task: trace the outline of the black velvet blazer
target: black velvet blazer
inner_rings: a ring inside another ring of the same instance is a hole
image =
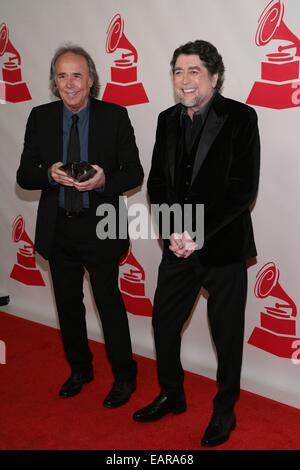
[[[260,159],[260,144],[256,113],[254,109],[242,103],[222,97],[219,93],[216,93],[206,120],[199,143],[194,164],[191,183],[187,193],[186,204],[204,204],[204,245],[197,253],[203,263],[209,265],[222,265],[242,261],[257,254],[254,239],[250,211],[250,207],[255,200],[258,188]],[[158,119],[156,140],[153,152],[152,163],[147,185],[151,204],[172,204],[178,202],[175,190],[175,170],[180,156],[177,151],[177,137],[180,132],[180,126],[182,105],[178,104],[160,113]]]
[[[54,236],[58,204],[58,187],[50,184],[48,178],[48,168],[55,162],[62,161],[63,149],[63,104],[61,100],[33,108],[28,119],[25,136],[24,147],[19,168],[17,172],[17,182],[22,188],[32,190],[38,189],[42,190],[38,211],[36,227],[35,248],[44,258],[48,259],[50,254]],[[90,203],[95,208],[102,203],[111,203],[118,209],[118,196],[124,192],[134,188],[142,183],[143,171],[139,158],[133,130],[128,115],[126,108],[90,98],[90,113],[88,147],[88,161],[92,164],[97,164],[104,169],[106,177],[106,183],[104,192],[90,191]],[[102,246],[106,251],[114,247],[108,246],[109,240]]]

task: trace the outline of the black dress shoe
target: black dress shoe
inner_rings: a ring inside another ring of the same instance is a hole
[[[201,445],[205,447],[211,447],[216,446],[223,443],[228,440],[231,432],[236,426],[236,420],[235,415],[232,411],[232,413],[222,414],[214,414],[203,436],[201,441]]]
[[[128,402],[130,398],[132,393],[136,390],[136,384],[135,380],[133,381],[116,380],[113,385],[110,391],[106,397],[103,402],[103,406],[107,408],[114,408],[122,405]]]
[[[91,369],[86,372],[72,372],[71,376],[70,376],[60,389],[59,394],[60,396],[65,398],[74,396],[80,393],[81,390],[83,385],[92,381],[94,377],[93,370],[94,369]]]
[[[133,420],[140,422],[148,422],[157,420],[169,413],[178,414],[186,411],[186,403],[184,395],[177,397],[172,397],[160,394],[151,404],[141,409],[136,411],[133,415]]]

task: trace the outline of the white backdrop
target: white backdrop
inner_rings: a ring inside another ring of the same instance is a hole
[[[119,12],[124,21],[124,34],[138,51],[138,79],[143,85],[150,102],[128,106],[146,176],[149,172],[158,112],[174,104],[169,64],[174,48],[190,40],[204,39],[212,42],[222,55],[227,70],[223,95],[245,102],[255,81],[261,81],[261,62],[266,60],[265,55],[276,52],[279,45],[290,43],[290,33],[282,26],[283,22],[295,35],[300,37],[300,1],[284,0],[285,9],[272,40],[262,48],[255,45],[255,35],[260,15],[268,4],[268,0],[188,0],[181,2],[174,0],[88,0],[58,0],[39,2],[35,0],[9,0],[1,3],[0,24],[5,22],[9,30],[9,40],[21,56],[21,78],[15,80],[20,89],[20,83],[25,82],[32,96],[31,100],[14,102],[3,95],[3,88],[9,89],[7,76],[3,76],[0,110],[1,150],[0,168],[1,180],[0,292],[10,295],[11,301],[5,311],[49,325],[58,326],[47,263],[37,256],[37,268],[47,286],[27,285],[10,276],[19,254],[24,250],[24,241],[14,242],[12,238],[12,223],[20,213],[25,221],[26,234],[33,240],[39,192],[26,192],[16,186],[15,177],[22,148],[26,121],[31,108],[51,99],[48,84],[49,64],[55,49],[68,40],[81,45],[89,51],[95,62],[100,75],[102,96],[106,84],[111,81],[110,70],[114,60],[121,57],[120,49],[109,55],[105,49],[107,29],[112,18]],[[298,317],[290,317],[292,299],[295,305],[299,304],[300,252],[299,242],[300,216],[298,208],[300,199],[299,174],[300,134],[299,130],[300,110],[296,102],[283,109],[255,105],[259,120],[262,148],[262,162],[259,195],[253,211],[253,217],[258,253],[257,263],[249,268],[249,291],[246,314],[245,348],[242,381],[242,388],[300,408],[299,383],[300,366],[280,347],[286,343],[290,352],[293,339],[300,338],[300,327]],[[216,361],[207,324],[205,299],[201,297],[183,336],[182,357],[184,367],[188,370],[215,378]],[[157,241],[136,240],[133,244],[134,255],[145,270],[146,297],[153,298],[161,252]],[[150,317],[128,313],[134,351],[145,356],[155,357]],[[254,292],[257,272],[272,261],[280,273],[264,294],[268,299],[258,298]],[[90,338],[102,341],[101,329],[87,283],[85,293]],[[3,72],[12,53],[0,33],[0,66]],[[130,203],[146,201],[145,186],[130,198]],[[247,342],[256,326],[263,340],[252,345]],[[268,307],[266,323],[261,323],[260,313]],[[284,294],[278,288],[279,283],[290,299],[281,300]],[[292,81],[284,81],[297,87],[297,81],[294,76]],[[294,47],[284,52],[296,53]],[[288,304],[284,306],[275,306],[276,302]],[[281,89],[273,96],[283,95]],[[10,93],[17,95],[17,87]],[[268,90],[275,88],[272,83]]]

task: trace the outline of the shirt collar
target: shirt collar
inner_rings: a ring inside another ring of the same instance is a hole
[[[213,100],[215,96],[215,93],[214,93],[210,100],[206,103],[204,107],[194,113],[194,115],[200,115],[201,113],[202,121],[204,122],[206,118],[211,105]],[[186,106],[182,105],[182,109],[181,114],[182,116],[187,115],[188,115]]]
[[[90,99],[89,98],[86,107],[84,108],[79,112],[78,113],[74,113],[68,108],[64,105],[64,116],[68,119],[66,120],[71,120],[72,116],[75,114],[79,117],[79,119],[83,121],[87,116],[89,112],[90,103]]]

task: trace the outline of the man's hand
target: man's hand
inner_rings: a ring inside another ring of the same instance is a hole
[[[96,174],[91,178],[86,181],[81,182],[73,181],[73,185],[77,190],[81,192],[86,191],[90,191],[105,186],[105,174],[102,168],[97,165],[90,165],[96,170]]]
[[[71,177],[67,175],[65,171],[58,169],[64,164],[61,162],[57,162],[49,168],[49,175],[52,180],[61,185],[77,188],[76,189],[81,192],[86,191],[90,191],[105,186],[105,175],[103,169],[97,165],[90,165],[96,170],[96,174],[93,177],[86,181],[82,182],[78,182]]]
[[[67,176],[66,172],[58,169],[64,164],[61,162],[56,162],[50,167],[48,171],[50,179],[61,185],[67,186],[71,187],[74,186],[74,179],[71,177]]]
[[[187,231],[185,231],[185,232],[181,234],[175,233],[172,234],[170,238],[170,244],[169,249],[178,257],[188,258],[196,249],[197,245],[192,239]]]

